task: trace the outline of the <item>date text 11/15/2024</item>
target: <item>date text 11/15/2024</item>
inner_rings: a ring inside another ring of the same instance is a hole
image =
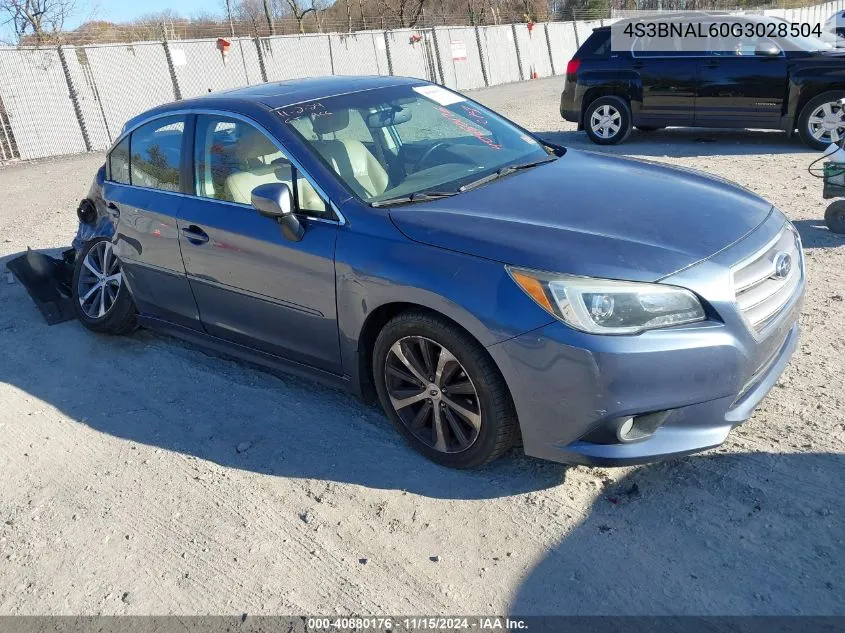
[[[392,630],[413,631],[417,630],[438,631],[453,631],[464,630],[487,631],[510,630],[526,630],[528,626],[525,620],[494,616],[467,617],[417,616],[390,617],[386,616],[356,616],[352,617],[309,617],[307,621],[308,630],[344,631],[375,631]]]

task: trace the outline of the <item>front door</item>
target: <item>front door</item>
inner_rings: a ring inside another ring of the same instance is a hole
[[[116,229],[113,238],[115,253],[121,261],[123,272],[139,311],[146,316],[151,316],[194,329],[201,329],[197,309],[186,275],[180,252],[177,221],[184,200],[180,169],[183,146],[186,142],[184,117],[174,116],[157,119],[140,127],[124,138],[109,154],[107,174],[103,194],[110,213],[117,217]]]
[[[732,37],[728,38],[710,38],[708,55],[699,61],[699,87],[696,101],[695,122],[697,126],[744,127],[779,127],[787,91],[787,61],[783,51],[778,55],[767,55],[758,53],[758,46],[774,41],[759,37]]]
[[[196,196],[184,199],[178,222],[183,259],[204,327],[210,335],[330,371],[340,372],[340,357],[336,314],[334,253],[338,223],[323,199],[267,135],[242,119],[200,114],[196,119],[194,165]],[[306,230],[300,242],[285,238],[277,221],[259,214],[250,204],[252,188],[271,182],[286,182],[294,194],[297,213]]]

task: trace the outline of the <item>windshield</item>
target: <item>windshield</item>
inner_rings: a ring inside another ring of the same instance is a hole
[[[438,85],[395,86],[301,103],[278,110],[279,115],[340,178],[357,197],[370,204],[402,197],[455,194],[461,186],[510,166],[518,166],[549,159],[553,151],[489,110]]]

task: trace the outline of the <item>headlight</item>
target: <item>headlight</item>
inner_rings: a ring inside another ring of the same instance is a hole
[[[694,294],[683,288],[662,284],[631,282],[565,275],[558,275],[517,268],[507,267],[508,272],[516,283],[536,302],[551,314],[577,330],[599,334],[634,334],[648,330],[701,321],[706,318],[703,307]]]

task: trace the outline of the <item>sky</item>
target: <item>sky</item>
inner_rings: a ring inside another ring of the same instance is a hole
[[[98,8],[97,13],[98,18],[114,22],[125,22],[149,13],[157,13],[167,9],[170,9],[185,17],[189,17],[200,11],[205,11],[211,13],[221,13],[224,5],[224,0],[101,0],[95,4]],[[88,16],[83,14],[90,12],[85,10],[85,0],[79,2],[81,9],[75,17],[76,22],[83,20]]]
[[[210,13],[220,14],[224,12],[225,0],[77,0],[77,7],[75,13],[65,24],[65,29],[74,29],[83,22],[91,18],[105,20],[119,23],[126,22],[147,14],[160,12],[169,9],[184,17],[190,17],[198,12],[203,11]],[[14,33],[10,25],[1,24],[5,17],[0,15],[0,41],[14,41]]]

